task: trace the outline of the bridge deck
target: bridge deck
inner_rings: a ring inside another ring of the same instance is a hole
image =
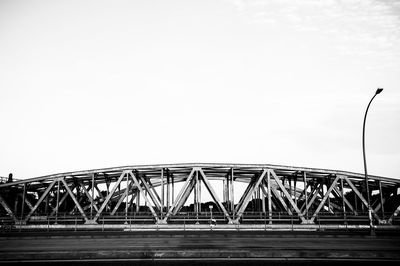
[[[115,261],[123,261],[148,260],[162,262],[179,259],[227,261],[247,261],[254,260],[263,261],[267,260],[274,261],[298,261],[302,260],[315,261],[377,261],[389,263],[400,263],[400,235],[392,232],[377,232],[377,236],[373,237],[357,232],[353,233],[317,232],[263,232],[185,232],[181,231],[163,232],[62,232],[54,231],[49,233],[23,233],[1,234],[0,239],[1,263],[18,262],[76,262],[92,261],[103,262],[108,260]]]

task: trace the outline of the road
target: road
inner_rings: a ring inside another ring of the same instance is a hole
[[[281,263],[288,262],[307,262],[307,266],[312,262],[324,261],[337,262],[349,262],[356,263],[372,261],[385,261],[386,265],[400,262],[400,237],[396,235],[384,235],[373,237],[357,234],[303,233],[285,232],[277,233],[252,232],[111,232],[61,232],[57,233],[40,233],[32,234],[22,233],[6,234],[0,235],[0,263],[20,262],[31,263],[57,262],[74,263],[90,262],[98,264],[117,261],[131,264],[147,262],[165,264],[172,262],[191,260],[198,261],[232,262],[248,265],[253,262],[272,261]]]

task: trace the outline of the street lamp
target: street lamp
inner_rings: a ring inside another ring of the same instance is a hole
[[[368,211],[369,218],[370,228],[371,235],[374,235],[375,231],[374,233],[372,218],[372,212],[370,202],[369,188],[368,181],[367,166],[366,162],[365,145],[365,127],[367,114],[371,103],[375,97],[383,91],[383,88],[378,88],[375,93],[373,97],[371,99],[367,107],[364,118],[363,127],[362,145],[363,151],[364,169],[365,177],[366,191],[367,195]]]

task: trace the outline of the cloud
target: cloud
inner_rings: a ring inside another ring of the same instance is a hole
[[[400,1],[392,0],[348,0],[344,1],[334,0],[325,1],[313,0],[258,0],[254,1],[238,0],[230,1],[245,18],[250,23],[257,23],[264,24],[271,27],[283,28],[288,27],[300,33],[310,33],[320,36],[321,39],[329,40],[339,53],[345,56],[362,57],[366,56],[373,57],[377,60],[381,60],[382,65],[386,65],[396,69],[400,69]],[[395,62],[387,62],[384,60],[397,61]]]

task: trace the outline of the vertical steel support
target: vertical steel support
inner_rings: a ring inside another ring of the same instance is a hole
[[[347,218],[346,214],[345,199],[344,188],[343,177],[340,177],[341,189],[342,205],[343,216],[345,224],[347,224]]]
[[[321,197],[324,198],[325,192],[324,191],[324,187],[325,183],[323,179],[322,181],[320,181],[322,185],[321,186],[321,191],[320,189],[321,195]],[[327,188],[328,190],[328,187]]]
[[[354,193],[354,197],[355,209],[356,213],[358,210],[358,205],[357,200],[358,202],[356,193]]]
[[[172,187],[171,191],[172,199],[171,198],[172,206],[175,202],[174,189],[174,177],[172,173],[171,176],[171,181],[172,181],[171,183]]]
[[[170,193],[170,176],[168,168],[167,171],[167,203],[166,207],[167,209],[166,211],[167,213],[170,207],[170,196],[171,198]]]
[[[22,202],[21,211],[21,216],[20,220],[22,221],[23,220],[24,210],[26,195],[26,183],[24,183],[23,188]]]
[[[194,197],[194,212],[196,213],[196,217],[198,221],[198,178],[199,180],[198,175],[198,171],[196,171],[195,176],[195,180]]]
[[[382,188],[381,181],[379,181],[379,185],[380,197],[381,208],[382,216],[382,220],[386,219],[385,218],[384,207],[383,192]]]
[[[227,192],[227,183],[225,179],[223,179],[223,202],[226,203],[227,201],[227,196],[226,198]]]
[[[136,213],[139,213],[140,211],[140,193],[138,188],[136,199]]]
[[[164,206],[164,197],[165,199],[164,192],[164,178],[163,167],[161,170],[161,179],[160,177],[161,181],[161,218],[160,216],[161,220],[163,218]]]
[[[303,172],[303,177],[304,187],[305,203],[305,215],[307,221],[308,219],[308,202],[307,187],[307,183],[306,172]]]
[[[45,212],[46,216],[48,216],[48,212],[49,200],[49,196],[50,192],[46,197],[45,204]]]
[[[234,169],[232,168],[231,167],[230,184],[230,193],[229,191],[230,198],[230,202],[231,206],[230,207],[232,214],[234,213],[234,208],[235,210],[234,205]]]
[[[230,176],[229,172],[226,176],[226,184],[227,182],[226,186],[227,192],[226,207],[227,211],[230,212]]]
[[[198,224],[199,210],[199,180],[198,171],[196,171],[195,182],[194,194],[195,202],[196,221],[196,224]]]
[[[267,184],[268,200],[268,212],[269,220],[269,224],[272,224],[272,205],[271,198],[272,200],[271,193],[271,175],[269,170],[267,173]]]
[[[202,210],[201,205],[202,200],[201,202],[201,178],[199,178],[198,183],[199,181],[198,188],[198,203],[199,205],[198,210],[201,214]]]
[[[17,215],[18,207],[19,198],[18,195],[15,199],[14,206],[14,211],[15,215]]]
[[[128,212],[128,203],[129,189],[130,185],[129,187],[129,176],[127,173],[126,178],[126,188],[125,193],[126,191],[125,200],[125,220],[127,224]]]
[[[262,196],[262,213],[265,214],[266,212],[266,208],[265,195],[262,193],[259,194]],[[261,187],[264,192],[264,184],[265,184],[264,180],[263,180],[260,185],[260,189]]]
[[[95,178],[94,174],[92,174],[92,178],[91,191],[92,192],[91,195],[91,208],[90,206],[91,212],[91,219],[93,219],[93,211],[94,195],[94,186],[95,188],[94,182],[94,178]]]
[[[59,206],[59,202],[60,186],[60,181],[58,178],[57,183],[57,192],[56,207],[55,220],[55,224],[59,223],[58,222],[58,216]]]
[[[297,196],[297,171],[296,174],[294,177],[294,201],[297,206],[298,197]]]
[[[327,203],[328,205],[328,212],[331,212],[331,206],[330,199],[330,195],[328,195]],[[330,177],[329,175],[327,182],[327,187],[330,187],[331,182]]]
[[[290,177],[292,176],[288,177],[289,191],[290,198],[293,200],[293,196],[292,183],[292,177]],[[293,210],[292,206],[291,208],[290,206],[291,210]]]

